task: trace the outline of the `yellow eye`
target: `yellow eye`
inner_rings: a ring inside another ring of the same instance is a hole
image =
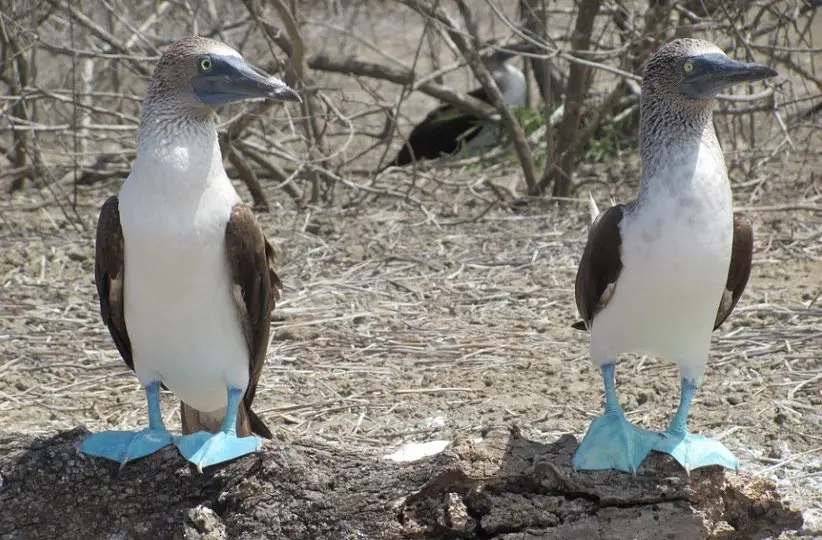
[[[686,73],[690,73],[694,68],[694,66],[692,62],[687,62],[683,65],[683,69]]]
[[[206,72],[210,71],[213,67],[214,64],[211,58],[206,56],[199,60],[199,66],[202,72]]]

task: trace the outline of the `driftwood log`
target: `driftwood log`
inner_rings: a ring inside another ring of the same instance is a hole
[[[802,526],[801,513],[782,503],[773,485],[766,480],[713,468],[694,471],[689,477],[667,456],[653,454],[635,475],[610,472],[574,472],[569,463],[578,442],[570,435],[548,445],[525,439],[517,429],[494,428],[479,438],[461,438],[439,455],[414,462],[397,464],[373,455],[309,440],[268,442],[261,453],[197,473],[171,448],[125,466],[80,456],[75,447],[86,433],[81,428],[49,438],[0,433],[0,537],[14,539],[278,539],[301,540],[435,539],[564,540],[797,538],[793,531]]]

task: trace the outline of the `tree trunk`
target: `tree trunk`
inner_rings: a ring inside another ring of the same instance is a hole
[[[197,474],[172,447],[119,469],[118,464],[77,454],[76,446],[87,433],[81,428],[49,438],[0,433],[0,537],[14,539],[264,539],[317,540],[424,539],[445,538],[513,540],[731,539],[776,537],[802,525],[801,513],[782,504],[771,482],[742,473],[726,475],[721,468],[699,469],[688,476],[669,457],[654,453],[634,476],[616,472],[574,472],[569,461],[578,444],[570,434],[549,445],[527,440],[515,429],[498,428],[487,431],[481,439],[462,438],[437,456],[399,465],[364,451],[310,440],[266,442],[262,452]]]

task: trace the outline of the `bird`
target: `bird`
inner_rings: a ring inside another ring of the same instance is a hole
[[[260,450],[263,438],[271,438],[271,432],[251,408],[268,346],[271,313],[284,288],[274,268],[275,253],[250,208],[242,202],[223,168],[214,111],[221,105],[259,97],[277,101],[301,101],[298,93],[280,80],[252,68],[239,53],[224,43],[194,35],[174,42],[163,53],[151,77],[139,118],[137,154],[131,171],[117,195],[109,197],[101,207],[96,234],[94,274],[102,318],[125,364],[134,371],[144,389],[148,405],[148,427],[137,431],[106,431],[90,434],[80,445],[80,453],[114,460],[123,465],[173,444],[198,470]],[[181,400],[182,436],[173,437],[164,424],[160,406],[161,385]]]
[[[717,94],[732,85],[769,79],[779,73],[765,65],[735,61],[712,43],[695,39],[676,39],[663,45],[647,60],[642,77],[639,143],[641,175],[638,197],[600,212],[592,197],[589,204],[592,221],[575,280],[575,302],[582,320],[573,326],[590,331],[590,359],[601,370],[605,391],[605,412],[591,423],[571,462],[577,470],[614,469],[634,473],[652,450],[669,454],[688,471],[711,464],[738,470],[738,460],[722,443],[687,431],[687,420],[691,402],[706,369],[712,332],[730,315],[745,288],[751,271],[753,230],[744,214],[735,213],[725,161],[713,126],[712,111]],[[650,354],[677,363],[681,380],[679,405],[665,432],[658,432],[638,427],[627,420],[615,390],[615,362],[621,353]]]
[[[438,158],[443,155],[454,155],[462,148],[468,157],[499,144],[502,136],[501,127],[471,114],[464,113],[452,105],[444,103],[428,113],[422,121],[413,127],[402,147],[393,159],[384,168],[405,166],[418,160]],[[522,52],[536,52],[535,47],[529,42],[508,45],[503,48],[494,50],[490,55],[483,57],[483,61],[498,86],[506,104],[513,107],[520,107],[526,105],[527,83],[523,72],[506,62]],[[484,88],[480,87],[468,92],[469,96],[490,104],[491,100]]]

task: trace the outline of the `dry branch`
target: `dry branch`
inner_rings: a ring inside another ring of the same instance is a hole
[[[26,50],[20,42],[19,37],[10,33],[6,24],[0,24],[0,38],[2,42],[2,61],[3,69],[2,78],[9,85],[11,95],[22,96],[24,88],[30,85],[30,73]],[[13,143],[13,154],[12,165],[24,174],[15,176],[9,187],[9,192],[17,191],[23,187],[25,178],[29,177],[32,146],[31,134],[27,127],[14,123],[12,129]],[[30,118],[30,109],[26,100],[20,98],[11,108],[10,113],[13,118],[22,121]],[[16,73],[6,73],[7,69]]]
[[[256,163],[263,169],[267,171],[278,184],[278,187],[282,188],[294,200],[299,202],[303,200],[303,194],[299,187],[289,180],[287,173],[277,164],[271,161],[264,156],[245,142],[241,140],[235,146],[235,151],[240,151],[248,158]]]
[[[246,164],[236,147],[232,145],[225,145],[225,154],[230,164],[234,166],[237,174],[241,180],[245,183],[249,190],[254,204],[253,206],[256,211],[267,212],[269,208],[265,195],[256,174],[252,168]]]
[[[587,98],[591,83],[590,68],[578,63],[571,63],[563,117],[557,132],[557,146],[554,161],[548,163],[538,184],[534,190],[529,190],[529,194],[534,195],[542,194],[553,183],[552,193],[553,197],[566,197],[570,196],[571,179],[574,163],[577,158],[577,152],[569,151],[570,146],[576,139],[575,135],[581,122],[584,104]],[[571,39],[571,44],[575,55],[585,54],[590,49],[592,33],[596,16],[602,4],[602,0],[582,0],[579,4],[575,27]]]
[[[375,78],[392,82],[401,85],[414,85],[417,77],[414,72],[403,68],[362,61],[352,58],[336,58],[323,53],[312,57],[308,61],[308,66],[313,69],[323,71]],[[493,118],[496,113],[494,108],[477,99],[434,82],[430,81],[416,85],[416,89],[435,98],[454,106],[464,112],[485,119]]]
[[[286,79],[303,81],[302,95],[307,98],[298,117],[284,117],[280,107],[268,102],[251,105],[220,134],[226,157],[245,160],[246,167],[231,165],[259,200],[264,190],[253,182],[274,179],[299,204],[329,196],[335,184],[359,191],[360,179],[373,169],[377,147],[393,137],[373,119],[383,119],[388,103],[403,104],[394,87],[376,84],[366,78],[386,80],[417,90],[480,118],[502,122],[518,153],[531,194],[545,190],[552,181],[557,193],[565,191],[593,140],[603,133],[589,126],[620,120],[614,139],[617,145],[631,137],[625,117],[636,112],[635,102],[620,99],[612,111],[600,108],[621,78],[635,93],[638,67],[662,39],[683,32],[699,37],[727,35],[720,45],[734,56],[748,55],[779,67],[780,79],[766,92],[720,96],[716,128],[732,132],[734,149],[761,148],[770,156],[778,155],[784,141],[795,147],[801,131],[818,111],[820,80],[812,65],[820,49],[811,32],[813,18],[822,1],[760,2],[746,10],[730,4],[649,0],[611,3],[603,7],[587,51],[581,49],[581,30],[591,27],[595,1],[578,1],[563,7],[547,0],[519,0],[521,21],[513,20],[505,3],[498,0],[468,0],[450,4],[425,0],[399,2],[424,12],[421,21],[414,15],[407,20],[437,30],[420,36],[415,45],[421,54],[443,42],[466,59],[491,97],[499,95],[476,56],[480,34],[496,33],[498,20],[508,34],[543,45],[543,57],[530,56],[531,64],[552,63],[554,77],[544,100],[559,101],[568,80],[555,74],[560,65],[581,76],[573,78],[576,86],[564,108],[562,126],[548,131],[545,156],[549,165],[536,185],[529,171],[529,150],[510,111],[496,100],[493,107],[434,81],[463,61],[430,74],[410,68],[408,51],[383,50],[372,37],[321,15],[322,9],[305,2],[244,0],[244,6],[210,1],[204,8],[190,2],[105,0],[101,16],[94,16],[80,3],[63,0],[38,0],[12,3],[3,13],[0,79],[0,148],[7,167],[1,174],[4,186],[21,187],[26,178],[37,178],[36,190],[49,178],[64,184],[80,170],[76,185],[126,175],[142,91],[160,51],[176,36],[192,32],[218,37],[243,50],[275,50],[274,43],[292,60]],[[346,3],[345,20],[351,22],[376,9],[371,3]],[[765,140],[753,136],[767,127],[763,111],[770,111],[778,138]],[[362,47],[377,51],[389,65],[356,60]],[[254,126],[262,122],[289,122],[295,132],[284,138],[281,130]],[[407,17],[406,7],[381,4],[379,13]],[[767,95],[768,105],[728,107],[726,101],[759,101]],[[589,87],[592,71],[599,71],[609,87]],[[279,69],[278,62],[248,58],[271,73]],[[316,26],[323,27],[322,42],[316,43]],[[349,75],[326,79],[320,71]],[[332,100],[326,89],[339,93],[343,100]],[[316,50],[331,50],[331,54],[309,56]],[[572,106],[584,98],[582,112]],[[679,18],[676,30],[666,22]],[[577,28],[565,25],[576,17]]]
[[[404,4],[426,17],[441,23],[451,39],[466,59],[474,74],[483,87],[499,115],[508,135],[512,141],[518,157],[529,192],[536,190],[536,174],[532,154],[521,127],[510,108],[505,104],[504,99],[492,76],[481,60],[478,53],[480,40],[468,7],[463,0],[456,1],[471,40],[469,41],[450,16],[439,4],[430,4],[423,0],[399,0]]]
[[[546,445],[528,440],[517,431],[500,428],[487,431],[481,440],[462,438],[437,456],[410,463],[395,463],[371,454],[313,440],[277,441],[265,444],[263,452],[198,474],[171,448],[120,469],[115,463],[78,456],[75,446],[86,433],[79,429],[49,438],[10,434],[0,435],[0,497],[4,510],[0,515],[0,535],[18,538],[136,538],[342,540],[460,538],[477,540],[584,539],[589,540],[765,538],[802,527],[802,514],[782,503],[772,483],[746,474],[726,475],[721,468],[700,469],[688,476],[668,457],[654,454],[634,476],[613,472],[574,472],[569,463],[577,444],[571,435]]]
[[[320,103],[316,96],[306,63],[306,52],[307,46],[303,38],[297,23],[297,4],[293,1],[291,9],[287,8],[283,0],[270,0],[284,25],[288,36],[288,44],[284,49],[290,57],[290,61],[286,80],[303,93],[301,107],[302,113],[301,120],[308,143],[308,158],[312,163],[321,164],[325,162],[328,154],[323,135],[324,131],[319,125],[319,119],[321,108]],[[308,201],[302,200],[300,204],[319,202],[321,197],[321,175],[317,170],[313,170],[309,172],[311,180],[311,196]],[[252,0],[243,0],[246,6],[256,20],[260,20],[259,14],[254,8]],[[264,33],[269,39],[273,39],[271,24],[261,25]],[[280,35],[278,42],[284,44],[284,37]]]
[[[547,0],[519,0],[519,6],[524,32],[529,38],[538,43],[547,43],[549,38],[548,27]],[[537,85],[544,102],[550,104],[557,98],[565,94],[565,90],[561,75],[556,70],[549,58],[541,58],[529,57],[528,62],[534,74]]]
[[[71,2],[67,2],[63,0],[47,0],[57,9],[65,10],[70,17],[83,27],[87,29],[92,35],[109,45],[112,50],[116,51],[124,56],[124,60],[128,62],[131,68],[136,72],[145,77],[150,77],[151,73],[151,69],[137,59],[130,56],[128,45],[123,42],[100,26],[90,18],[74,7]]]

